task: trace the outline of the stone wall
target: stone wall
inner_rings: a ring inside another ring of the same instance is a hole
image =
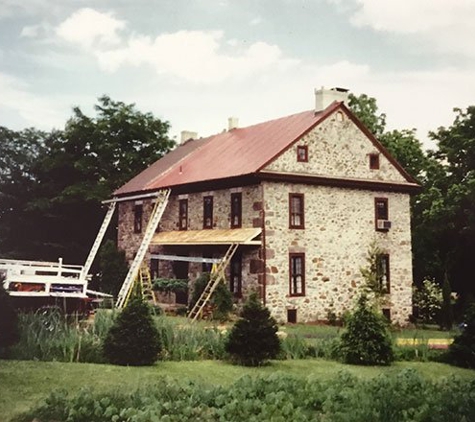
[[[275,318],[282,322],[287,321],[287,309],[296,309],[298,322],[325,320],[331,311],[340,316],[346,310],[351,309],[362,282],[360,268],[366,265],[366,258],[370,244],[374,241],[390,256],[390,273],[391,291],[389,297],[392,321],[404,324],[411,313],[411,299],[412,271],[409,194],[377,192],[330,187],[275,183],[264,183],[266,242],[266,277],[267,305]],[[305,268],[306,294],[302,297],[292,297],[289,293],[289,253],[305,253]],[[304,193],[305,207],[305,229],[289,229],[289,193]],[[386,232],[375,231],[374,197],[387,197],[389,205],[389,218],[392,222],[392,228]]]

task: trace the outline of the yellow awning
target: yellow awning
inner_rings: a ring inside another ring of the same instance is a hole
[[[192,230],[175,231],[161,232],[155,235],[151,241],[151,245],[210,245],[225,244],[261,245],[261,240],[254,240],[261,234],[262,228],[240,228],[238,229],[224,229]]]

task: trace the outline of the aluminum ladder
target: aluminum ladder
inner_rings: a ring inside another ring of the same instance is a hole
[[[114,201],[109,204],[108,210],[91,249],[85,263],[81,273],[81,279],[86,279],[97,253],[100,247],[105,234],[107,230],[115,210],[117,201]]]
[[[139,271],[148,249],[150,243],[160,220],[166,208],[171,191],[170,189],[166,189],[157,192],[156,201],[155,206],[151,214],[144,236],[126,277],[119,292],[116,304],[117,308],[121,309],[125,307],[135,281],[138,275]]]
[[[205,306],[209,301],[214,291],[221,281],[225,280],[225,270],[227,266],[231,260],[239,245],[240,244],[231,244],[226,253],[222,259],[217,265],[215,270],[211,272],[209,281],[199,298],[189,313],[188,318],[192,320],[192,322],[196,321],[201,314]]]

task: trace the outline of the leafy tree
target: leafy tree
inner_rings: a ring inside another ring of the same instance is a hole
[[[98,254],[98,272],[93,281],[94,286],[102,292],[109,293],[115,296],[118,294],[122,284],[128,272],[128,264],[125,256],[125,252],[117,249],[115,242],[111,240],[107,240],[101,247]]]
[[[357,96],[351,93],[349,94],[348,103],[350,108],[353,112],[371,132],[377,138],[384,133],[386,125],[386,115],[383,113],[378,114],[378,108],[376,99],[365,94]]]
[[[459,335],[455,337],[453,343],[449,346],[448,357],[450,362],[458,366],[471,368],[475,368],[475,305],[472,304],[468,309],[465,315],[464,322],[464,327]]]
[[[444,282],[442,286],[442,302],[440,320],[440,324],[442,328],[448,330],[452,329],[454,317],[453,318],[452,302],[451,295],[452,291],[448,277],[447,272],[444,278]]]
[[[244,305],[241,317],[232,328],[226,343],[226,352],[230,354],[232,358],[241,364],[248,366],[259,366],[269,359],[277,357],[281,347],[279,339],[277,335],[278,328],[275,320],[270,315],[269,310],[260,303],[256,293],[252,293]]]
[[[0,276],[0,357],[5,356],[9,347],[16,343],[19,339],[18,317],[11,301],[11,298],[4,289],[3,284],[3,280]]]
[[[391,337],[387,327],[387,323],[382,315],[378,314],[369,306],[367,296],[364,294],[359,297],[357,304],[356,309],[348,318],[346,330],[342,335],[339,350],[340,355],[345,363],[360,365],[389,365],[394,359]]]
[[[413,295],[413,304],[417,311],[419,319],[424,323],[434,323],[438,316],[442,307],[443,298],[442,295],[442,290],[438,284],[434,281],[426,278],[422,283],[421,287],[415,289]]]
[[[376,300],[378,305],[382,305],[384,301],[384,296],[388,293],[387,285],[384,279],[385,275],[385,271],[382,258],[383,254],[383,250],[378,246],[376,242],[372,242],[369,247],[366,258],[367,266],[360,269],[362,275],[365,282],[364,288],[370,293],[374,294]]]
[[[120,365],[142,366],[147,365],[151,365],[158,359],[161,349],[161,341],[158,330],[153,320],[149,305],[142,301],[141,298],[134,297],[130,300],[128,305],[122,310],[114,324],[108,332],[103,345],[104,354],[110,363]]]

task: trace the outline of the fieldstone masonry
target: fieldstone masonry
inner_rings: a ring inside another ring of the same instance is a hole
[[[365,266],[369,246],[374,241],[390,258],[390,293],[386,299],[393,323],[405,324],[412,311],[412,265],[409,194],[365,189],[351,189],[337,186],[275,182],[263,182],[259,185],[172,196],[158,228],[163,231],[178,230],[178,200],[188,198],[188,230],[201,230],[203,226],[203,196],[213,196],[213,229],[230,229],[230,198],[232,192],[242,192],[242,227],[265,227],[262,247],[242,246],[243,292],[258,288],[265,297],[265,304],[278,321],[286,323],[288,310],[296,310],[298,322],[326,320],[330,312],[339,315],[352,308],[363,281],[359,270]],[[403,183],[407,181],[383,154],[379,154],[379,169],[371,170],[369,166],[369,155],[380,152],[360,129],[339,110],[304,136],[269,164],[264,170],[284,174],[315,175],[339,179],[353,179]],[[128,260],[132,259],[143,235],[133,233],[134,213],[134,201],[119,204],[119,247],[125,250]],[[289,253],[305,253],[305,296],[290,297]],[[305,229],[289,229],[289,193],[304,194]],[[183,246],[177,247],[153,246],[153,252],[181,251],[192,256],[222,256],[225,249],[221,246]],[[375,231],[375,198],[387,198],[391,229],[385,232]],[[297,147],[303,145],[308,147],[308,162],[297,162]],[[150,200],[143,200],[144,230],[153,205]],[[200,264],[190,264],[188,269],[191,280],[199,276],[202,270]],[[172,276],[172,267],[169,262],[161,262],[161,276]]]

